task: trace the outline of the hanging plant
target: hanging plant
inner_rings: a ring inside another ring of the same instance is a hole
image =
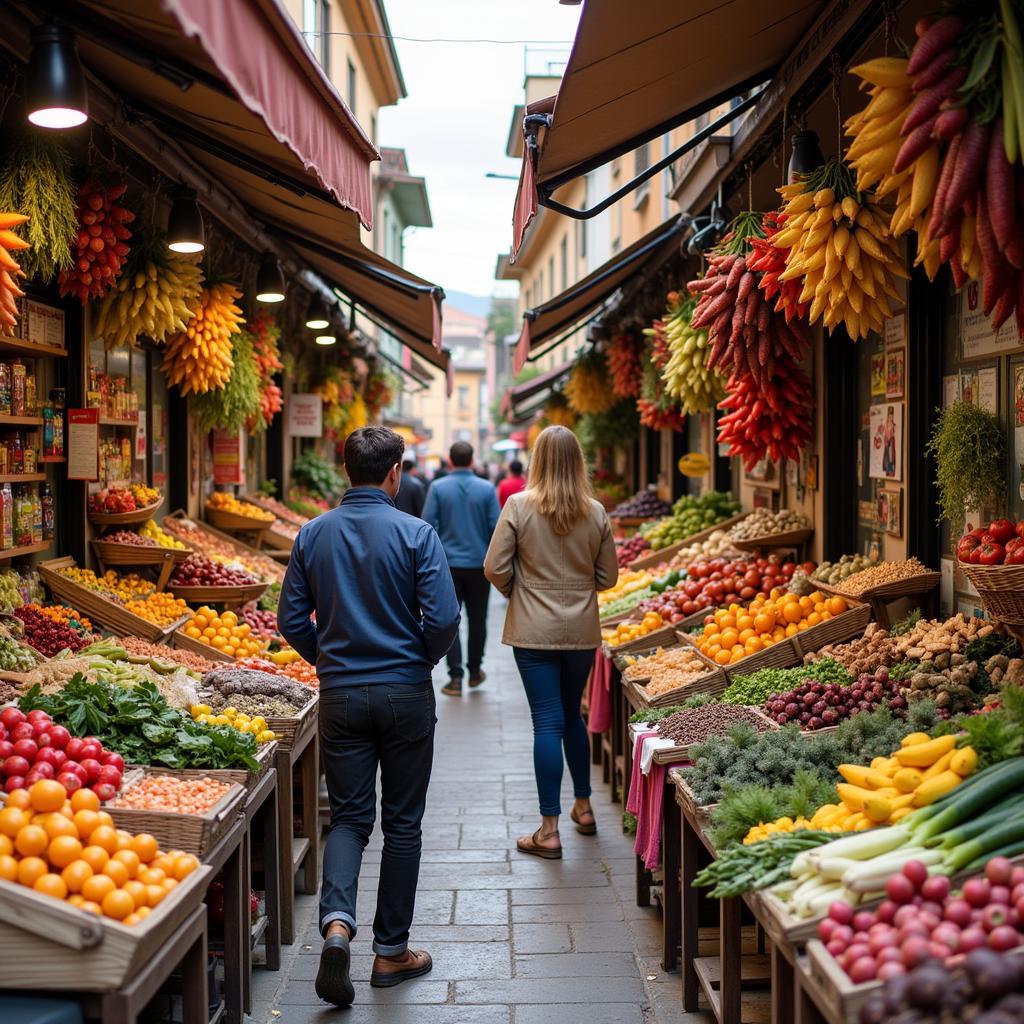
[[[681,430],[684,423],[684,418],[679,410],[677,401],[667,393],[658,367],[648,360],[644,368],[641,398],[637,400],[636,404],[641,424],[655,430],[667,429],[677,431]]]
[[[191,402],[200,432],[205,433],[214,428],[236,431],[252,422],[260,430],[266,426],[261,413],[261,380],[254,352],[254,336],[247,331],[239,331],[231,337],[231,371],[223,387],[196,394]]]
[[[567,400],[561,392],[555,391],[549,397],[541,413],[541,422],[545,425],[558,425],[573,429],[577,422],[577,416],[568,404]]]
[[[615,405],[617,400],[608,378],[606,362],[602,352],[595,347],[591,347],[579,355],[564,387],[564,392],[571,407],[579,414],[601,413],[608,410]]]
[[[940,412],[925,452],[935,460],[935,483],[939,493],[940,519],[946,519],[954,532],[960,529],[969,510],[1003,513],[1006,503],[1006,457],[1005,434],[998,417],[974,405],[960,400]]]
[[[116,202],[127,192],[127,185],[121,184],[108,189],[90,178],[79,187],[76,213],[78,228],[73,242],[72,265],[60,273],[60,293],[62,297],[75,294],[84,306],[89,299],[101,297],[112,287],[120,275],[129,252],[129,244],[132,233],[126,225],[135,220],[135,213]]]
[[[622,398],[640,398],[643,380],[643,371],[642,356],[644,348],[643,338],[630,334],[619,334],[612,338],[605,352],[608,372],[612,389],[615,395]]]
[[[5,140],[6,157],[0,169],[0,209],[19,213],[29,220],[14,230],[30,245],[21,256],[21,267],[29,278],[37,274],[48,279],[58,271],[72,267],[72,246],[77,230],[75,187],[71,176],[72,160],[63,143],[51,133],[28,127],[10,131]]]
[[[779,280],[785,271],[790,249],[777,247],[775,237],[782,230],[788,219],[787,214],[773,210],[765,214],[763,220],[764,238],[752,237],[750,243],[753,251],[746,263],[751,270],[762,272],[758,283],[766,300],[776,299],[773,311],[783,313],[788,324],[795,318],[805,320],[811,305],[809,301],[800,302],[801,285],[795,280]]]
[[[655,322],[644,334],[656,339],[664,335],[668,358],[660,370],[666,396],[677,400],[683,414],[692,415],[710,410],[725,395],[725,380],[706,365],[709,340],[707,331],[693,328],[691,322],[696,303],[693,298],[674,291],[668,294],[668,308],[663,318]]]

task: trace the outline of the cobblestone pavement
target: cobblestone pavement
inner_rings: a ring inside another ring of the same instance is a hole
[[[594,779],[594,805],[600,831],[596,838],[577,835],[566,815],[562,832],[564,859],[550,862],[514,853],[514,838],[534,830],[539,822],[532,766],[532,737],[528,708],[510,649],[499,644],[505,602],[492,593],[484,686],[458,700],[439,695],[435,762],[424,824],[424,848],[411,945],[430,950],[435,964],[431,975],[387,990],[370,989],[372,923],[381,846],[379,830],[364,855],[358,911],[360,933],[352,947],[356,1002],[350,1011],[336,1011],[317,999],[313,987],[321,941],[315,922],[315,899],[298,897],[299,940],[284,949],[281,972],[255,972],[253,1018],[261,1024],[298,1024],[339,1019],[356,1024],[695,1024],[711,1017],[681,1013],[678,972],[666,975],[660,969],[660,924],[657,910],[637,908],[633,899],[634,861],[630,839],[622,834],[619,808],[610,803],[598,772]],[[562,807],[568,812],[572,799],[566,771]],[[434,679],[439,685],[447,677],[439,668]]]

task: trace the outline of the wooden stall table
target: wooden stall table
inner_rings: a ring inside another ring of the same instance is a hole
[[[245,835],[243,847],[243,862],[245,869],[243,888],[247,903],[254,867],[263,872],[264,912],[250,927],[249,941],[243,944],[243,1007],[246,1013],[252,1012],[252,953],[262,938],[265,951],[265,968],[276,972],[281,966],[281,885],[279,848],[278,781],[276,768],[271,767],[249,787],[243,810],[245,825]],[[260,838],[257,845],[253,837],[258,834]],[[260,853],[257,861],[256,846]]]
[[[287,945],[293,943],[295,938],[294,900],[297,880],[300,891],[305,894],[315,894],[318,889],[319,848],[318,844],[319,804],[319,774],[318,714],[307,715],[289,750],[277,750],[275,758],[278,780],[277,788],[281,911],[281,942]],[[297,782],[300,786],[302,826],[297,836],[294,825],[294,787]]]

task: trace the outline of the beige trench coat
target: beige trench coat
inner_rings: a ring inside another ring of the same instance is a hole
[[[554,533],[546,518],[535,511],[527,491],[509,497],[494,531],[484,563],[484,575],[509,600],[502,641],[510,646],[537,649],[572,650],[597,648],[601,641],[596,593],[614,585],[619,577],[616,552],[608,515],[597,500],[591,500],[590,513],[563,538]]]

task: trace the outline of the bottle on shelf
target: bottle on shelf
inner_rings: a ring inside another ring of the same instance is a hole
[[[24,471],[24,452],[20,433],[16,433],[13,440],[10,444],[10,455],[8,472],[12,474],[22,474]]]
[[[31,529],[32,537],[32,543],[37,544],[41,543],[43,539],[43,515],[42,504],[38,488],[34,487],[28,488],[32,507],[32,525]]]
[[[52,403],[47,402],[42,409],[43,425],[42,435],[43,437],[43,453],[44,457],[49,457],[55,455],[54,446],[54,422],[55,416]]]
[[[26,370],[25,365],[20,359],[16,359],[11,366],[12,415],[20,417],[25,416],[26,384]]]
[[[25,385],[25,415],[30,416],[36,416],[38,411],[37,394],[37,380],[34,368],[31,372],[26,372]]]
[[[132,476],[132,440],[126,436],[122,436],[120,444],[120,448],[122,468],[122,478],[126,480],[130,480]]]
[[[32,544],[33,515],[33,504],[27,486],[19,485],[17,489],[18,493],[15,505],[17,513],[15,524],[15,547],[28,546]]]
[[[50,390],[50,400],[53,406],[52,443],[52,456],[57,457],[64,457],[64,424],[65,392],[64,388],[55,388]]]
[[[23,453],[23,470],[25,474],[33,474],[37,472],[37,452],[32,442],[26,442]]]
[[[12,489],[10,483],[4,483],[0,491],[0,547],[8,549],[14,546],[14,501]]]
[[[12,415],[11,373],[10,366],[5,362],[0,362],[0,415]]]
[[[42,541],[53,541],[55,529],[55,507],[53,495],[48,483],[43,483],[40,490],[40,497],[42,521]]]

